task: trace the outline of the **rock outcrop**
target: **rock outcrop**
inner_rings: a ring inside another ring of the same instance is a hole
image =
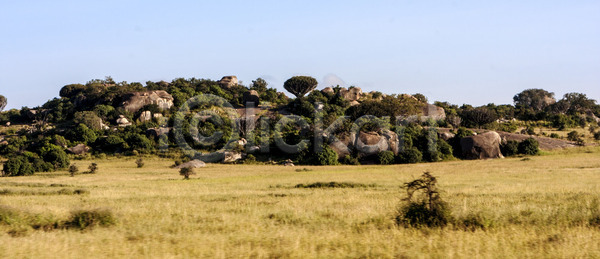
[[[170,94],[163,90],[158,90],[156,91],[152,91],[136,92],[125,96],[122,105],[121,105],[126,111],[134,113],[143,107],[147,105],[153,104],[157,105],[160,110],[166,110],[170,109],[173,105],[173,98]]]
[[[468,159],[482,159],[505,158],[502,154],[500,149],[500,145],[502,140],[499,134],[492,131],[483,133],[473,136],[469,136],[461,139],[460,143],[462,151],[464,157]]]
[[[140,114],[139,121],[143,123],[144,122],[146,122],[152,120],[152,113],[149,111],[144,111]]]
[[[442,120],[446,118],[445,110],[442,108],[432,104],[426,104],[423,108],[423,116],[424,116],[428,119],[438,120]]]
[[[238,80],[236,76],[224,76],[219,82],[218,80],[219,85],[224,88],[230,88],[233,86],[238,85]]]
[[[391,151],[396,155],[400,150],[399,139],[397,134],[394,132],[389,130],[385,130],[381,132],[359,132],[358,134],[354,133],[349,134],[345,133],[338,136],[336,141],[331,135],[330,140],[329,147],[337,153],[339,158],[352,154],[355,150],[359,155],[364,156],[375,155],[383,151]]]
[[[77,155],[81,155],[86,153],[89,152],[90,148],[83,144],[79,144],[75,146],[67,149],[66,150],[71,153]]]
[[[331,87],[327,87],[321,90],[322,93],[333,94],[335,92],[333,88]]]
[[[126,127],[132,125],[132,124],[125,116],[121,115],[120,115],[116,122],[119,127]]]
[[[243,104],[245,107],[247,103],[251,102],[254,104],[254,108],[255,107],[259,106],[260,102],[260,100],[258,92],[254,90],[249,90],[251,91],[244,92],[243,97]]]
[[[175,168],[179,169],[184,168],[201,168],[206,166],[206,163],[200,160],[199,160],[195,159],[197,160],[192,160],[188,162],[181,164]]]
[[[339,94],[346,100],[350,102],[359,100],[363,94],[362,89],[358,87],[353,87],[349,89],[343,88],[340,89]]]

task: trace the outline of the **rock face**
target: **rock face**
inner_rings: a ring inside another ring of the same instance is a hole
[[[139,119],[140,122],[144,122],[152,120],[152,113],[149,111],[143,111],[140,116]]]
[[[327,87],[322,90],[320,91],[323,93],[333,94],[334,93],[334,89],[331,87]]]
[[[128,95],[124,97],[124,101],[121,106],[129,112],[135,113],[144,106],[147,105],[154,104],[158,106],[160,110],[166,110],[170,109],[173,105],[173,98],[170,94],[165,91],[161,90],[153,91],[136,92]]]
[[[492,132],[479,133],[479,135],[462,138],[460,142],[462,151],[464,157],[468,159],[483,159],[500,158],[504,158],[500,150],[500,144],[502,140],[500,136],[497,132]]]
[[[224,156],[223,161],[225,163],[232,163],[241,159],[242,159],[242,154],[237,152],[224,152]]]
[[[448,132],[439,132],[438,135],[439,138],[445,140],[443,141],[447,141],[455,136],[455,134]]]
[[[224,88],[230,88],[233,86],[238,85],[238,80],[236,76],[224,76],[219,82],[218,80],[219,85]]]
[[[358,101],[361,97],[363,93],[361,88],[357,87],[354,87],[349,89],[343,88],[340,89],[339,94],[346,100],[351,102],[354,101]]]
[[[442,120],[446,118],[445,110],[442,108],[435,105],[430,104],[426,104],[423,109],[423,114],[426,118],[430,118],[436,120]]]
[[[75,146],[67,149],[67,151],[73,154],[77,155],[81,155],[87,153],[90,149],[90,148],[83,144],[79,144]]]
[[[188,162],[182,164],[174,168],[180,169],[183,168],[201,168],[206,166],[206,163],[200,160],[195,159],[197,160],[192,160]]]
[[[260,104],[260,100],[258,92],[254,90],[252,90],[245,92],[243,95],[243,104],[245,107],[247,103],[250,102],[254,103],[254,107],[256,107]]]

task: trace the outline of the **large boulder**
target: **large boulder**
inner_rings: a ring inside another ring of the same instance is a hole
[[[160,110],[167,110],[171,108],[174,104],[173,103],[174,98],[170,94],[163,90],[155,90],[157,91],[152,91],[136,92],[126,95],[121,105],[126,111],[134,113],[143,107],[147,105],[153,104],[157,105]]]
[[[245,107],[248,102],[252,102],[256,108],[260,103],[260,100],[258,92],[254,90],[249,90],[251,91],[244,92],[243,97],[243,104]]]
[[[322,93],[327,94],[333,94],[335,92],[333,88],[331,87],[327,87],[322,90],[321,91]]]
[[[87,153],[90,149],[90,148],[83,144],[79,144],[75,146],[67,149],[67,151],[73,154],[77,155],[81,155]]]
[[[201,168],[206,166],[206,163],[200,160],[199,160],[195,159],[197,160],[192,160],[188,162],[181,164],[175,168],[179,169],[184,168]]]
[[[500,145],[502,140],[499,134],[492,131],[479,134],[475,136],[469,136],[461,139],[460,142],[463,156],[467,159],[482,159],[505,158],[502,154],[500,149]]]
[[[143,123],[144,122],[146,122],[152,120],[152,113],[149,111],[144,111],[140,114],[139,121]]]
[[[375,155],[383,151],[389,150],[389,145],[386,139],[380,135],[376,132],[363,132],[361,131],[358,135],[356,141],[355,147],[357,151],[361,154],[366,156],[371,155]]]
[[[224,88],[230,88],[233,86],[238,85],[238,80],[236,76],[224,76],[219,82],[218,80],[219,85]]]
[[[423,108],[422,112],[424,116],[428,119],[430,118],[434,120],[442,120],[446,118],[445,110],[441,107],[431,104],[426,104]]]
[[[125,116],[121,115],[120,115],[116,122],[119,127],[126,127],[132,125],[132,124]]]
[[[358,101],[361,97],[363,93],[361,88],[357,87],[353,87],[349,89],[343,88],[340,89],[339,94],[346,100],[350,102],[354,101]]]

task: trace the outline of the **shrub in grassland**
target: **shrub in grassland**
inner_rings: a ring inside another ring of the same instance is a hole
[[[4,164],[3,175],[6,176],[22,176],[31,175],[35,172],[34,171],[33,165],[29,162],[27,158],[23,156],[15,156],[17,157],[12,157],[7,160]]]
[[[443,227],[452,221],[450,210],[446,202],[441,199],[439,191],[437,187],[437,179],[428,172],[425,172],[420,178],[404,184],[403,187],[407,192],[407,196],[404,200],[404,203],[398,211],[395,218],[396,224],[407,227]]]
[[[518,151],[520,154],[529,155],[537,155],[539,152],[539,143],[536,139],[532,138],[528,138],[519,143],[518,147]]]
[[[519,142],[513,140],[509,140],[505,142],[507,143],[502,144],[501,147],[501,151],[503,155],[507,157],[517,155],[518,153]]]
[[[318,165],[334,165],[338,164],[338,156],[336,152],[327,145],[323,145],[321,151],[316,154],[316,161]]]
[[[407,164],[412,163],[417,163],[422,161],[423,156],[421,152],[415,147],[411,147],[399,153],[397,159],[399,163]]]
[[[98,226],[108,226],[115,225],[116,221],[111,211],[106,209],[95,209],[91,210],[81,210],[72,212],[69,220],[63,224],[68,228],[74,228],[82,230]]]

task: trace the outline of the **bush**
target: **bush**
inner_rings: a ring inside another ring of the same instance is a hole
[[[135,162],[137,166],[137,168],[142,168],[144,166],[144,162],[142,158],[140,158],[135,161]]]
[[[22,156],[15,156],[17,157],[12,157],[7,160],[4,164],[4,175],[7,176],[20,176],[33,175],[34,171],[33,166],[26,157]]]
[[[360,165],[359,159],[350,155],[347,155],[342,159],[342,163],[348,165]]]
[[[518,149],[519,154],[532,155],[537,155],[539,152],[539,143],[536,139],[532,138],[528,138],[520,143],[519,142]]]
[[[97,163],[91,163],[88,168],[89,171],[85,173],[91,174],[93,174],[97,173],[98,167]]]
[[[97,209],[95,210],[84,210],[72,212],[71,216],[69,220],[65,222],[65,226],[69,228],[75,228],[83,230],[89,228],[97,226],[106,226],[115,225],[116,221],[112,213],[109,210]]]
[[[567,138],[570,141],[577,141],[582,137],[581,134],[580,134],[576,131],[572,131],[568,133]]]
[[[68,156],[65,151],[61,148],[57,146],[52,145],[43,151],[42,156],[45,162],[47,162],[51,164],[57,169],[61,169],[66,168],[70,165],[70,161]]]
[[[338,156],[336,152],[328,146],[327,145],[323,145],[321,151],[316,154],[316,163],[319,165],[334,165],[338,164]]]
[[[378,154],[378,160],[381,165],[389,165],[394,163],[394,158],[395,160],[394,153],[391,151],[383,151]]]
[[[189,176],[195,174],[193,170],[193,168],[189,167],[183,167],[185,168],[181,168],[179,174],[185,177],[183,178],[185,179],[189,179]]]
[[[519,148],[519,142],[513,140],[509,140],[501,146],[501,151],[503,155],[509,157],[509,156],[513,156],[519,153],[518,146]]]
[[[600,130],[598,133],[597,131],[594,135],[594,139],[596,140],[600,140]]]
[[[421,152],[416,148],[415,147],[411,147],[411,148],[406,149],[402,152],[398,154],[398,162],[401,163],[407,164],[412,163],[417,163],[421,161],[422,161],[423,156]]]
[[[69,172],[71,177],[74,177],[77,172],[79,171],[78,167],[74,164],[72,164],[69,168]]]
[[[550,138],[554,138],[557,139],[561,138],[559,134],[555,133],[551,133],[550,136]]]
[[[399,210],[395,218],[396,224],[408,227],[445,227],[451,220],[450,210],[445,202],[441,198],[437,186],[437,179],[428,172],[425,172],[420,178],[410,182],[405,183],[403,187],[407,192],[407,197],[403,200],[406,202]]]

